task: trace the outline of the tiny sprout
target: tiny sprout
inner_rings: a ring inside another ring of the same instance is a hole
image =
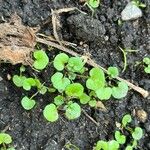
[[[49,59],[46,53],[44,53],[46,52],[42,50],[38,50],[34,52],[33,55],[36,60],[34,61],[33,65],[36,69],[41,70],[42,70],[48,65],[49,61]]]
[[[108,150],[110,149],[111,150],[118,150],[119,148],[119,143],[117,141],[113,140],[112,140],[108,142]]]
[[[8,144],[12,143],[12,139],[10,135],[5,133],[0,133],[0,144]]]
[[[140,140],[141,139],[143,135],[143,131],[140,127],[136,127],[134,130],[133,134],[132,132],[132,137],[136,140]]]
[[[64,102],[64,97],[60,95],[59,95],[54,98],[54,102],[57,106],[61,106]]]
[[[116,67],[109,67],[108,70],[108,76],[109,74],[112,78],[116,78],[119,74],[118,68]]]
[[[27,110],[31,110],[35,105],[36,104],[35,100],[31,99],[26,96],[22,98],[21,103],[22,107]]]
[[[82,96],[84,89],[84,87],[79,83],[73,83],[69,85],[68,85],[65,90],[65,93],[69,96],[74,97],[78,97]]]
[[[91,8],[95,8],[94,9],[99,7],[100,1],[101,0],[88,0],[88,4]]]
[[[103,70],[102,70],[98,68],[92,68],[89,73],[90,76],[86,82],[86,86],[87,88],[95,91],[99,89],[100,88],[104,87],[105,83],[105,76]]]
[[[127,150],[133,150],[133,147],[130,145],[129,145],[124,149]]]
[[[68,105],[67,106],[65,114],[68,119],[71,120],[78,118],[81,114],[81,110],[80,106],[76,103],[74,103],[70,101]]]
[[[125,126],[132,121],[131,115],[127,114],[123,117],[122,122],[123,127],[127,127]]]
[[[64,77],[63,78],[63,74],[59,72],[56,72],[51,78],[52,83],[55,89],[56,88],[59,92],[63,92],[68,85],[70,84],[70,80],[68,78]]]
[[[44,108],[43,113],[44,116],[47,120],[51,122],[56,122],[54,121],[58,120],[58,116],[59,118],[58,113],[56,106],[52,103],[48,105]]]
[[[58,71],[62,71],[64,69],[65,65],[65,63],[67,63],[69,59],[68,55],[64,53],[61,53],[57,55],[54,60],[54,66]]]
[[[120,144],[124,144],[126,141],[126,137],[119,132],[121,131],[116,131],[115,133],[115,137],[116,141]]]
[[[113,90],[109,87],[104,87],[106,88],[101,88],[97,90],[96,89],[96,94],[99,99],[102,100],[107,100],[111,97],[112,91]]]
[[[112,96],[117,99],[120,99],[126,96],[128,91],[128,85],[124,82],[118,82],[118,86],[117,87],[113,87],[112,90]]]
[[[97,103],[96,100],[90,100],[88,103],[90,107],[95,107]]]
[[[87,104],[90,100],[90,98],[87,94],[83,93],[79,98],[80,98],[80,103],[83,104]]]
[[[144,65],[145,63],[144,69],[145,73],[146,73],[150,74],[150,58],[146,57],[143,59]]]

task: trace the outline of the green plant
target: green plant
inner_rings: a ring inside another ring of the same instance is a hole
[[[125,150],[132,150],[136,148],[138,143],[138,139],[139,140],[142,138],[143,134],[143,130],[139,127],[131,128],[129,125],[129,124],[132,120],[131,115],[127,114],[124,117],[123,115],[122,122],[122,127],[118,129],[120,129],[120,131],[115,131],[115,136],[114,134],[115,140],[105,141],[101,140],[97,142],[96,147],[95,145],[94,150],[117,150],[121,148],[125,147]],[[130,133],[128,134],[132,137],[131,141],[125,140],[129,137],[125,137],[127,136],[121,133],[125,132],[123,133],[128,132]]]
[[[50,77],[50,85],[46,80],[43,84],[34,73],[34,77],[29,77],[25,76],[25,69],[22,65],[20,68],[20,75],[13,75],[13,81],[16,86],[22,88],[28,92],[33,93],[32,90],[36,91],[35,93],[30,96],[25,95],[21,100],[21,104],[25,110],[31,110],[36,104],[36,98],[33,98],[39,94],[43,95],[49,92],[52,92],[56,94],[53,101],[44,107],[43,114],[45,119],[51,122],[58,120],[59,116],[59,110],[64,111],[65,117],[71,120],[78,118],[81,114],[81,105],[87,104],[92,107],[98,108],[98,104],[99,100],[108,100],[112,96],[117,99],[122,98],[126,96],[128,90],[128,86],[123,82],[116,82],[116,78],[119,74],[118,68],[114,67],[109,67],[106,75],[101,68],[92,68],[89,72],[85,67],[85,62],[82,58],[78,57],[70,57],[64,53],[60,53],[55,57],[53,61],[53,65],[56,70]],[[44,51],[38,50],[33,53],[36,59],[33,64],[38,64],[42,62],[42,58],[46,60],[42,65],[43,67],[34,67],[37,69],[44,69],[49,61],[48,57]]]
[[[144,59],[143,57],[144,69],[145,73],[146,73],[150,74],[150,58],[149,57],[145,57]]]
[[[36,60],[34,61],[33,66],[34,67],[39,70],[43,70],[47,65],[49,63],[49,59],[45,52],[42,50],[38,50],[34,51],[33,55]]]
[[[146,5],[138,0],[132,0],[131,2],[138,7],[145,8],[146,6]]]
[[[97,9],[98,8],[100,4],[100,0],[87,0],[85,4],[86,5],[87,5],[92,12],[92,17],[94,14],[95,9]]]
[[[0,149],[3,150],[16,150],[12,147],[7,146],[12,143],[12,138],[9,134],[1,132],[0,133]],[[2,146],[1,147],[1,145],[2,145]]]

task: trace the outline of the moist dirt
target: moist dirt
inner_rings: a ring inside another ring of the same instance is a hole
[[[108,0],[100,2],[102,5],[96,10],[93,19],[91,16],[91,12],[88,7],[85,6],[77,0],[76,1],[70,0],[11,0],[0,0],[0,23],[2,23],[9,20],[14,13],[16,13],[22,18],[23,24],[32,27],[40,27],[40,32],[48,35],[52,34],[51,13],[51,9],[57,9],[69,7],[77,7],[81,10],[87,13],[86,15],[78,11],[63,13],[60,17],[60,21],[62,26],[59,31],[59,35],[62,39],[76,44],[79,48],[76,52],[83,54],[90,53],[92,58],[99,64],[106,68],[111,65],[118,67],[121,72],[123,68],[123,56],[119,47],[138,50],[138,52],[127,54],[127,68],[124,73],[120,72],[120,76],[150,91],[150,76],[145,73],[142,65],[136,65],[136,61],[142,61],[144,56],[150,56],[150,42],[149,38],[150,30],[150,0],[143,0],[147,7],[142,9],[143,15],[141,18],[131,21],[122,22],[122,24],[118,26],[118,20],[120,17],[121,12],[127,4],[127,0],[113,1]],[[126,97],[119,101],[112,99],[103,103],[107,109],[106,113],[97,109],[90,108],[87,106],[83,106],[85,111],[101,125],[97,126],[83,114],[82,114],[80,118],[73,121],[68,121],[62,112],[59,119],[56,123],[49,123],[43,118],[42,111],[45,105],[52,101],[55,95],[48,94],[44,96],[37,95],[37,105],[32,111],[26,111],[21,107],[20,100],[26,93],[22,90],[15,87],[11,80],[8,80],[8,75],[12,76],[15,74],[19,73],[19,65],[14,66],[3,62],[0,66],[0,130],[4,130],[8,125],[9,127],[7,131],[13,138],[13,144],[17,150],[59,150],[64,149],[65,144],[69,142],[77,146],[81,150],[91,150],[95,143],[100,139],[107,140],[113,139],[113,135],[116,128],[116,122],[120,122],[122,117],[127,113],[133,114],[133,126],[140,126],[144,131],[144,136],[138,144],[138,150],[150,150],[150,98],[143,98],[143,97],[131,89]],[[50,66],[40,73],[38,75],[42,82],[47,81],[55,70]],[[142,122],[137,115],[137,110],[143,110],[148,114],[146,121]],[[52,60],[59,51],[55,49],[48,54],[51,60]],[[33,70],[27,66],[26,74],[33,77]]]

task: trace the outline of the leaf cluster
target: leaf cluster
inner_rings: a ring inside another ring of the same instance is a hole
[[[145,57],[143,60],[144,65],[144,69],[145,73],[150,74],[150,58],[149,57]]]
[[[137,142],[142,138],[143,134],[143,130],[139,127],[132,128],[127,125],[132,121],[131,115],[127,114],[122,118],[122,129],[121,127],[120,131],[116,130],[114,135],[115,139],[115,140],[106,141],[102,140],[98,141],[95,147],[94,146],[94,150],[118,150],[121,148],[121,144],[122,145],[126,147],[125,150],[132,150],[137,147]],[[128,144],[127,137],[123,134],[121,133],[125,131],[124,130],[127,132],[129,132],[131,137],[133,138],[131,140]],[[126,145],[128,146],[125,146]]]

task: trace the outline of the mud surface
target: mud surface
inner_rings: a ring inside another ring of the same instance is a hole
[[[150,91],[150,76],[144,73],[142,65],[135,65],[137,61],[141,61],[144,56],[150,56],[150,41],[149,37],[150,31],[150,4],[149,0],[142,1],[148,6],[144,9],[142,9],[143,17],[133,21],[122,22],[122,25],[118,25],[118,21],[121,12],[127,3],[127,0],[113,1],[102,1],[102,6],[97,9],[93,18],[91,18],[91,11],[85,6],[77,1],[69,0],[18,0],[0,0],[0,22],[4,22],[5,20],[9,20],[13,13],[17,13],[22,19],[24,24],[30,26],[40,26],[43,33],[50,34],[52,33],[52,26],[50,22],[46,23],[51,17],[51,9],[57,9],[67,7],[77,7],[81,10],[87,13],[87,16],[77,11],[62,14],[61,19],[62,28],[59,34],[64,40],[75,43],[80,46],[81,42],[89,47],[80,53],[90,52],[97,63],[105,67],[107,67],[111,65],[116,66],[122,71],[123,67],[123,55],[118,47],[133,49],[140,51],[133,53],[128,53],[127,58],[128,65],[126,70],[121,76]],[[112,99],[104,103],[107,109],[106,112],[85,107],[86,112],[98,122],[100,123],[99,128],[85,116],[82,114],[80,118],[74,121],[70,121],[66,120],[63,114],[60,117],[59,121],[55,123],[49,123],[45,121],[42,114],[42,110],[46,104],[53,100],[47,95],[43,97],[37,96],[38,103],[35,109],[28,111],[23,110],[20,104],[20,99],[25,93],[20,89],[16,88],[12,82],[7,79],[9,73],[11,76],[19,71],[19,66],[13,66],[9,64],[1,64],[0,69],[0,130],[3,130],[7,126],[9,126],[8,133],[10,133],[13,138],[13,143],[17,150],[61,150],[68,141],[80,148],[80,150],[92,150],[93,145],[100,139],[107,140],[112,139],[115,128],[116,130],[115,122],[120,122],[123,115],[127,113],[136,114],[137,110],[143,109],[148,115],[146,122],[141,122],[135,114],[133,126],[136,125],[142,127],[144,131],[144,137],[140,141],[138,149],[141,150],[150,150],[150,99],[144,99],[137,93],[130,89],[128,96],[120,101],[114,100]],[[51,68],[41,73],[40,78],[44,81],[54,72]],[[27,74],[29,75],[33,73],[30,68],[28,68]],[[55,52],[49,53],[51,60]]]

